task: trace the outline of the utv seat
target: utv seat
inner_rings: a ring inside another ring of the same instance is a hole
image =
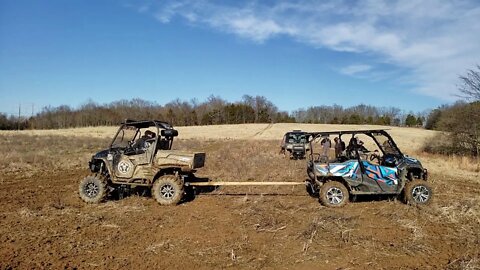
[[[157,144],[157,146],[156,151],[161,150],[169,150],[169,141],[164,139],[160,139]]]

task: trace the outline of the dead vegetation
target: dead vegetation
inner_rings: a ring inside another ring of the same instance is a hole
[[[0,151],[3,156],[0,162],[0,170],[6,174],[12,174],[26,176],[31,176],[36,173],[47,171],[52,172],[84,167],[86,166],[85,160],[88,160],[94,153],[108,144],[108,140],[85,137],[74,137],[52,136],[51,135],[43,136],[36,135],[32,136],[21,134],[10,133],[7,135],[1,135]]]
[[[213,140],[274,140],[279,143],[285,132],[296,129],[300,129],[306,131],[324,131],[347,130],[376,129],[388,129],[390,134],[395,138],[398,145],[407,152],[418,150],[427,142],[431,140],[439,132],[417,128],[398,127],[375,125],[351,125],[329,124],[313,124],[291,123],[279,123],[275,124],[251,124],[229,125],[189,126],[176,126],[182,139]],[[0,130],[0,136],[32,135],[47,136],[64,136],[72,138],[77,137],[91,137],[96,138],[111,139],[117,130],[116,126],[105,126],[101,127],[90,127],[49,130],[32,130],[10,131]]]
[[[435,196],[432,204],[425,207],[412,207],[396,201],[366,199],[338,209],[323,208],[317,200],[308,196],[303,186],[291,187],[227,187],[199,195],[194,200],[175,207],[161,207],[148,197],[134,196],[97,205],[87,205],[81,202],[76,192],[79,179],[88,173],[86,165],[92,154],[106,146],[110,140],[57,136],[1,135],[1,149],[4,157],[0,163],[2,174],[0,240],[0,269],[17,268],[93,268],[100,269],[133,268],[269,268],[342,269],[480,269],[480,190],[479,175],[468,162],[460,158],[451,160],[428,154],[418,156],[431,173]],[[278,140],[204,140],[189,139],[176,141],[175,148],[207,151],[207,166],[198,172],[198,176],[227,181],[300,181],[306,178],[304,161],[290,161],[278,154]]]

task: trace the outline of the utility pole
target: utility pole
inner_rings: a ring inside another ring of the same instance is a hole
[[[17,131],[21,130],[20,129],[20,123],[21,109],[21,103],[19,103],[19,109],[17,123]]]
[[[30,125],[30,129],[34,129],[33,123],[34,121],[33,116],[34,118],[34,103],[32,103],[32,110]]]

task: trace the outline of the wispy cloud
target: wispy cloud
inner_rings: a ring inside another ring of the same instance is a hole
[[[353,75],[357,75],[355,74],[362,73],[368,71],[372,69],[372,66],[363,64],[354,64],[342,68],[338,71],[343,74],[352,76]]]
[[[364,1],[274,1],[267,5],[264,1],[234,2],[228,5],[224,2],[195,0],[167,1],[155,2],[149,9],[160,22],[167,23],[176,17],[184,19],[190,23],[206,26],[251,40],[257,43],[263,43],[274,37],[283,35],[316,48],[324,48],[336,51],[373,54],[378,61],[410,70],[412,75],[411,80],[416,86],[414,90],[423,94],[447,100],[453,99],[453,94],[457,91],[455,86],[458,81],[458,75],[480,62],[480,23],[480,5],[477,0],[465,1],[427,0],[405,1],[368,0]],[[350,75],[371,70],[371,65],[353,65],[339,70],[345,74]]]

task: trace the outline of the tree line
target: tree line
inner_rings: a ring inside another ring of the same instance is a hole
[[[10,117],[0,114],[0,129],[51,129],[94,126],[102,126],[117,125],[126,119],[155,119],[167,121],[175,126],[208,125],[227,124],[296,122],[303,123],[350,124],[363,124],[423,126],[424,116],[411,114],[407,115],[398,108],[392,107],[382,108],[366,105],[361,105],[345,108],[339,105],[327,106],[314,106],[304,109],[299,109],[291,113],[281,110],[265,97],[244,95],[240,101],[234,102],[229,102],[217,96],[211,96],[201,103],[197,100],[183,101],[179,99],[174,100],[164,105],[160,105],[156,102],[137,99],[117,101],[102,105],[90,100],[77,108],[73,108],[67,105],[63,105],[56,107],[46,106],[38,113],[32,117],[26,118]]]
[[[357,106],[345,108],[339,105],[327,106],[313,106],[306,109],[299,109],[290,114],[285,111],[280,111],[273,103],[263,96],[254,96],[245,95],[240,102],[229,102],[219,97],[211,96],[205,101],[200,103],[195,99],[188,101],[174,100],[162,106],[154,102],[140,99],[122,100],[101,105],[90,100],[76,109],[66,105],[55,107],[47,106],[34,116],[29,118],[8,117],[0,113],[0,129],[52,129],[77,127],[115,125],[127,119],[160,119],[181,126],[227,124],[292,122],[305,123],[348,124],[365,124],[419,126],[423,125],[424,117],[420,115],[416,116],[411,113],[406,115],[397,107],[379,108],[363,104]]]
[[[253,96],[245,95],[239,102],[229,102],[217,96],[210,96],[205,102],[199,102],[195,99],[188,101],[176,99],[162,106],[155,102],[141,99],[121,100],[102,105],[90,100],[77,108],[73,108],[67,105],[63,105],[56,107],[47,106],[34,116],[27,118],[9,117],[0,113],[0,129],[51,129],[94,126],[102,126],[117,125],[126,119],[156,119],[166,121],[176,126],[227,124],[291,122],[296,121],[287,112],[279,110],[273,103],[263,96]]]
[[[362,104],[355,106],[345,108],[339,105],[328,106],[324,105],[320,106],[314,106],[307,109],[300,109],[293,112],[292,115],[296,122],[307,123],[332,124],[367,124],[399,126],[415,126],[422,127],[425,119],[424,114],[418,114],[416,115],[412,112],[407,114],[400,109],[395,107],[378,107]]]
[[[437,130],[444,132],[439,135],[426,146],[425,150],[430,152],[446,154],[451,154],[480,156],[480,101],[474,101],[472,102],[458,102],[452,105],[444,105],[432,111],[428,117],[426,123],[425,128],[433,130]]]
[[[431,111],[426,120],[425,127],[427,129],[442,131],[443,132],[428,144],[425,148],[426,151],[437,153],[448,154],[471,155],[476,157],[480,157],[480,65],[476,65],[476,69],[470,69],[465,76],[460,76],[461,83],[459,89],[463,100],[451,105],[443,105]]]

